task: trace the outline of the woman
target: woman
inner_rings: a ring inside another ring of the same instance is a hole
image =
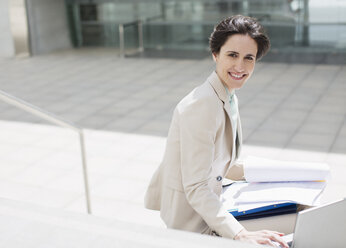
[[[168,228],[184,230],[225,237],[254,243],[274,245],[273,241],[279,242],[283,247],[288,247],[281,237],[284,234],[273,231],[267,231],[249,232],[223,207],[219,197],[222,191],[222,180],[226,176],[232,179],[240,179],[243,173],[242,166],[237,164],[242,142],[241,125],[238,112],[237,98],[233,91],[242,87],[252,74],[256,63],[268,50],[270,45],[268,37],[264,34],[262,26],[253,18],[237,15],[221,21],[215,28],[210,38],[210,48],[216,65],[216,69],[203,84],[196,88],[180,101],[175,109],[167,140],[166,150],[161,164],[153,176],[145,197],[145,204],[148,209],[160,210],[160,215]]]

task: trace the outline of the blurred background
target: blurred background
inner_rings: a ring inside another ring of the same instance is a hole
[[[173,0],[1,0],[0,5],[0,108],[0,199],[8,199],[83,213],[87,212],[85,186],[89,184],[92,214],[136,224],[164,226],[156,212],[144,209],[143,197],[150,178],[161,161],[173,110],[177,103],[194,88],[203,83],[215,67],[208,49],[208,38],[214,26],[225,17],[240,14],[256,17],[264,26],[271,40],[272,48],[262,60],[257,62],[254,74],[242,89],[237,91],[244,138],[243,156],[254,155],[276,159],[324,162],[331,164],[332,180],[327,189],[323,201],[327,202],[346,196],[345,176],[346,172],[346,1],[342,0]],[[48,121],[9,104],[7,94],[15,97],[17,101],[31,105],[84,131],[89,183],[83,177],[82,159],[78,132],[53,125]]]
[[[271,39],[272,45],[271,53],[266,57],[266,61],[287,61],[337,63],[345,60],[346,44],[346,2],[341,0],[248,0],[244,1],[228,0],[217,1],[199,0],[137,0],[60,0],[54,1],[26,0],[8,0],[9,8],[2,9],[10,15],[10,23],[2,29],[8,29],[12,31],[3,34],[14,40],[9,47],[14,46],[14,51],[8,53],[16,54],[27,53],[34,55],[69,47],[105,47],[120,48],[119,26],[125,24],[123,31],[126,48],[130,50],[142,45],[145,51],[144,56],[176,56],[189,58],[193,55],[199,57],[207,55],[208,47],[208,38],[215,24],[225,17],[236,14],[241,14],[256,17],[265,27]],[[141,32],[137,32],[140,20]],[[2,15],[5,21],[7,15]]]

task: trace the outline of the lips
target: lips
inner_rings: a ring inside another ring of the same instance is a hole
[[[237,80],[242,80],[246,75],[247,74],[240,73],[228,72],[228,73],[232,79]]]

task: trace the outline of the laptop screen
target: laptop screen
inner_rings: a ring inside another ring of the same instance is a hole
[[[292,247],[296,248],[313,247],[346,247],[346,199],[344,199],[339,201],[299,212],[297,217]]]

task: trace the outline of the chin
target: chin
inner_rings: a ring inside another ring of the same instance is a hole
[[[245,81],[241,81],[243,82],[232,82],[228,84],[230,88],[234,89],[238,89],[242,88],[242,87],[245,83]]]

